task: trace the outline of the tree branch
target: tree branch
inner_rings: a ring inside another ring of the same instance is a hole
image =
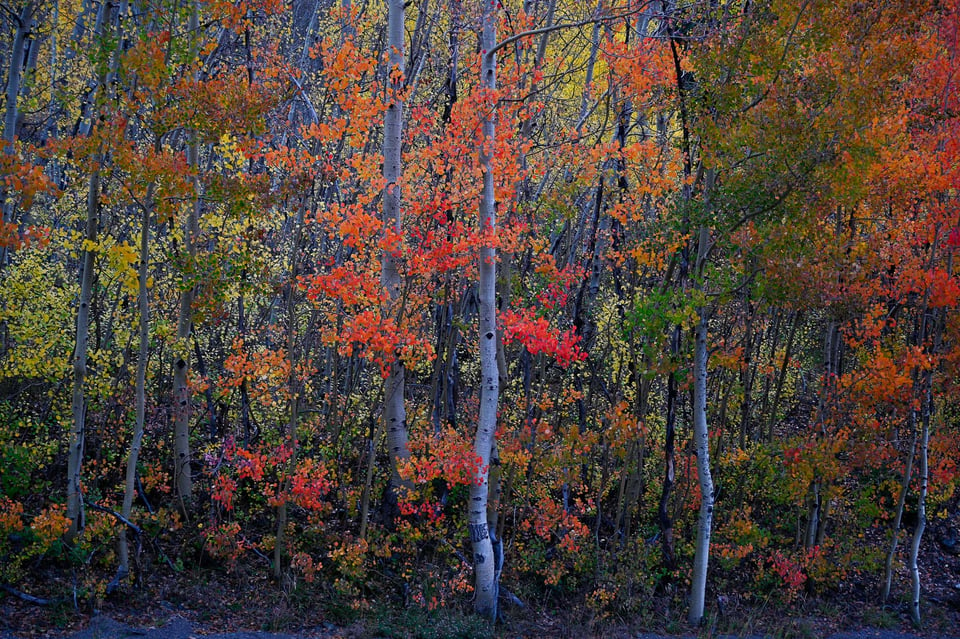
[[[611,16],[599,16],[576,22],[568,23],[562,23],[521,32],[513,35],[501,41],[483,55],[489,56],[493,56],[500,50],[524,38],[549,33],[560,30],[572,28],[577,28],[598,23],[605,22],[614,21],[632,16],[645,10],[652,0],[648,0],[637,8],[623,13]]]
[[[90,509],[111,515],[116,519],[127,526],[137,534],[142,534],[142,529],[121,514],[113,510],[90,501],[84,497],[83,501]]]
[[[7,584],[0,585],[0,589],[24,601],[32,604],[44,606],[52,604],[54,600],[36,597],[18,590]]]

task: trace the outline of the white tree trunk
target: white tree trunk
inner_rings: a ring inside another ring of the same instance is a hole
[[[468,524],[474,556],[475,582],[475,612],[491,620],[496,619],[498,591],[496,580],[497,569],[490,535],[487,511],[491,454],[495,443],[499,392],[499,376],[496,347],[496,250],[493,246],[481,245],[479,259],[479,346],[481,370],[481,390],[478,423],[474,447],[479,463],[470,491],[469,517]],[[481,162],[483,173],[483,186],[480,213],[481,230],[494,233],[496,227],[493,156],[495,143],[494,95],[489,95],[489,103],[483,106]],[[493,51],[496,41],[496,21],[499,0],[483,0],[483,11],[481,83],[482,91],[492,94],[496,89],[496,57]]]
[[[69,441],[68,459],[66,516],[71,522],[65,538],[69,543],[84,529],[84,517],[81,488],[81,475],[85,434],[85,407],[84,386],[87,364],[89,329],[89,316],[95,263],[96,249],[92,245],[82,251],[82,274],[80,295],[77,315],[75,347],[73,360],[72,425]],[[87,204],[86,227],[83,243],[95,245],[98,237],[100,176],[99,169],[95,169],[89,178]],[[97,165],[99,158],[95,157],[91,159]]]
[[[892,584],[893,566],[899,542],[899,532],[911,481],[918,440],[918,434],[916,426],[916,411],[911,408],[908,418],[909,429],[912,437],[911,444],[907,458],[894,518],[891,528],[891,536],[890,545],[885,564],[884,577],[881,595],[881,602],[886,603],[890,595]]]
[[[921,421],[921,428],[919,458],[919,473],[920,485],[918,494],[917,515],[917,521],[912,540],[909,559],[909,568],[911,575],[912,586],[911,615],[913,623],[918,629],[921,625],[920,603],[921,591],[920,572],[918,562],[919,549],[926,526],[926,513],[925,504],[929,480],[928,457],[930,422],[932,408],[931,385],[931,374],[928,370],[924,375],[924,391]]]
[[[135,403],[136,419],[126,467],[125,486],[121,513],[127,521],[131,519],[136,477],[136,470],[144,432],[145,420],[145,387],[149,348],[149,290],[147,286],[149,259],[150,216],[153,204],[154,183],[148,186],[141,222],[140,254],[138,294],[139,328],[139,346],[135,393]],[[124,579],[129,573],[129,549],[127,541],[127,527],[124,523],[121,528],[118,540],[118,553],[119,557],[118,580]]]
[[[689,622],[693,625],[700,625],[704,614],[705,592],[708,569],[714,502],[714,491],[710,468],[710,446],[706,410],[708,352],[707,348],[709,309],[705,306],[698,309],[699,319],[695,333],[693,431],[701,499],[690,601]],[[709,242],[709,234],[706,228],[701,228],[697,260],[698,264],[697,275],[701,278]]]
[[[18,15],[14,14],[17,25],[10,60],[6,90],[5,120],[4,129],[5,153],[11,155],[14,151],[13,144],[17,134],[17,124],[19,119],[18,100],[20,94],[25,44],[31,30],[34,12],[36,5],[32,2],[27,2]]]
[[[17,27],[12,48],[7,81],[5,121],[3,134],[4,140],[4,154],[9,155],[15,155],[14,141],[17,135],[17,126],[19,118],[18,103],[21,87],[22,72],[25,43],[31,28],[35,6],[34,2],[28,2],[23,8],[18,16],[12,13],[17,22]],[[4,185],[0,190],[0,202],[2,202],[2,222],[9,224],[14,221],[14,206],[12,201],[7,202],[7,190]],[[9,250],[5,246],[0,249],[0,268],[4,267],[9,256]]]
[[[85,406],[84,386],[87,367],[90,307],[96,258],[96,246],[99,229],[100,196],[101,184],[100,165],[103,151],[102,146],[90,159],[91,165],[95,167],[90,176],[88,186],[84,242],[86,246],[82,251],[81,289],[78,305],[75,346],[73,359],[72,424],[68,447],[67,492],[66,516],[71,522],[64,538],[68,543],[73,541],[84,528],[83,496],[81,490],[81,476],[85,437]],[[107,84],[107,78],[115,74],[119,64],[119,47],[113,51],[109,73],[99,79],[89,94],[90,115],[85,114],[85,125],[81,127],[81,136],[93,131],[96,119],[93,115],[97,88]],[[100,36],[106,14],[110,13],[112,3],[104,2],[99,10],[95,30],[96,35]],[[116,34],[119,41],[121,25],[118,19]],[[124,14],[126,6],[124,1],[119,15]]]
[[[384,186],[382,217],[384,232],[401,233],[402,122],[403,114],[402,92],[405,84],[402,75],[405,65],[404,0],[388,0],[388,104],[384,122],[383,165]],[[391,464],[391,487],[394,491],[402,484],[398,471],[398,460],[409,458],[408,439],[404,402],[405,390],[405,371],[401,361],[394,357],[389,366],[388,375],[384,383],[384,404],[383,415]],[[401,285],[397,256],[384,249],[381,256],[381,282],[389,297],[388,315],[393,315],[399,324],[401,319],[398,307]]]

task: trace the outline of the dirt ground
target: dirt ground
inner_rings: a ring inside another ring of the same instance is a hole
[[[349,639],[356,634],[349,629],[338,629],[329,626],[299,633],[295,635],[258,632],[237,632],[210,634],[202,634],[187,620],[178,616],[171,617],[167,622],[159,627],[138,628],[117,621],[105,615],[100,615],[92,619],[86,628],[69,635],[44,635],[52,639],[195,639],[202,636],[206,639],[317,639],[338,638]],[[888,630],[867,630],[831,634],[825,639],[921,639],[920,635],[902,633]],[[677,639],[677,637],[668,637],[664,635],[643,633],[634,635],[632,639]],[[949,637],[945,635],[922,635],[926,639],[960,639],[960,637]],[[0,632],[0,639],[16,639],[17,635],[7,632]],[[714,639],[733,639],[734,635],[719,634]],[[762,639],[763,635],[748,635],[742,639]]]

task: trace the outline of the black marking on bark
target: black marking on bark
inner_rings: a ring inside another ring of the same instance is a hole
[[[471,541],[475,543],[486,539],[489,537],[487,523],[482,523],[480,524],[468,524],[468,530],[470,535]]]
[[[494,337],[494,333],[492,332],[487,332],[485,335],[486,339],[491,339]]]
[[[474,557],[476,565],[483,564],[485,561],[485,557],[483,554],[479,553],[475,553]]]

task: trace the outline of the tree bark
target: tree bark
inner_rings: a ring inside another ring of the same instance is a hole
[[[93,297],[93,285],[99,227],[101,176],[101,163],[103,159],[102,145],[90,158],[92,169],[88,183],[84,240],[81,249],[81,288],[78,303],[73,369],[74,376],[71,402],[72,422],[68,452],[66,517],[70,520],[70,526],[63,537],[70,544],[83,531],[85,521],[81,485],[81,476],[85,438],[85,406],[84,386],[86,374],[90,326],[90,308]],[[114,49],[109,73],[98,79],[89,97],[92,114],[97,88],[106,84],[109,77],[115,73],[119,63],[118,50]],[[104,2],[99,12],[95,29],[96,36],[101,36],[104,17],[114,5],[109,2]],[[95,125],[95,118],[90,116],[86,132],[92,132]],[[119,24],[116,37],[120,38]]]
[[[819,427],[816,441],[821,442],[827,435],[827,420],[832,411],[840,371],[839,362],[842,337],[840,333],[838,321],[831,319],[828,323],[825,333],[824,360],[824,374],[818,412]],[[815,471],[814,479],[811,483],[809,496],[806,533],[804,539],[804,548],[808,550],[816,546],[820,528],[826,525],[822,500],[823,480],[818,471]]]
[[[747,283],[743,288],[744,319],[745,329],[743,356],[740,369],[740,377],[743,393],[743,397],[741,405],[741,419],[739,437],[739,446],[741,450],[745,450],[747,441],[752,439],[751,429],[753,373],[752,365],[754,345],[754,309],[753,302],[750,296],[750,287]]]
[[[481,374],[481,387],[478,423],[474,446],[478,464],[470,490],[469,517],[469,532],[474,555],[475,583],[474,610],[483,617],[494,621],[497,615],[498,585],[496,581],[497,569],[489,530],[487,507],[489,488],[489,473],[492,453],[495,443],[499,394],[499,376],[496,347],[496,248],[484,239],[479,252],[479,343]],[[496,227],[493,156],[495,148],[496,58],[493,49],[496,43],[496,24],[498,0],[483,0],[481,86],[486,99],[482,121],[482,147],[480,151],[480,161],[483,172],[483,185],[480,213],[480,228],[485,233],[495,233]]]
[[[309,202],[305,197],[300,205],[296,216],[291,249],[289,282],[287,286],[286,314],[287,318],[287,355],[289,364],[288,389],[288,417],[285,436],[285,443],[289,448],[289,457],[285,467],[280,503],[277,507],[276,533],[273,563],[273,577],[279,581],[282,576],[286,527],[288,519],[288,503],[299,452],[297,430],[299,419],[299,399],[300,387],[297,375],[297,366],[299,359],[296,341],[296,309],[297,279],[299,272],[299,250],[302,239],[304,220]]]
[[[777,376],[776,385],[767,423],[767,442],[772,443],[774,439],[774,430],[776,422],[778,410],[786,377],[787,371],[792,355],[795,335],[798,327],[802,319],[802,311],[795,311],[792,316],[791,326],[789,331],[785,348],[784,358]]]
[[[708,349],[707,344],[710,309],[704,306],[698,309],[699,319],[696,329],[694,358],[693,415],[693,441],[697,458],[697,472],[701,495],[701,502],[692,581],[689,623],[699,625],[703,619],[714,504],[714,490],[710,466],[710,445],[706,409]],[[701,227],[697,260],[697,276],[701,279],[709,245],[709,230]],[[697,287],[702,289],[702,284],[698,283]]]
[[[136,376],[135,401],[136,420],[126,466],[125,485],[121,514],[127,520],[131,519],[137,471],[138,460],[144,432],[146,411],[145,388],[149,348],[149,290],[147,284],[149,260],[150,218],[153,206],[154,182],[148,188],[142,212],[140,246],[140,262],[138,272],[139,350]],[[124,580],[129,573],[129,549],[127,539],[127,526],[121,526],[118,541],[118,581]]]
[[[16,154],[14,142],[17,136],[19,119],[18,100],[20,94],[25,44],[29,36],[36,6],[32,0],[25,4],[20,13],[16,17],[17,27],[12,48],[7,81],[5,119],[3,136],[4,140],[4,154],[12,156]],[[8,202],[6,185],[0,188],[0,203],[2,203],[2,223],[11,225],[14,221],[14,206],[12,201]],[[9,249],[4,245],[0,250],[0,269],[5,267],[9,255]]]
[[[383,175],[385,183],[382,206],[382,220],[384,233],[400,234],[402,229],[401,191],[402,163],[403,75],[405,65],[404,0],[388,0],[388,104],[384,122],[383,155]],[[395,353],[388,365],[388,372],[384,384],[384,397],[383,416],[391,465],[391,490],[396,491],[403,485],[398,469],[399,462],[409,458],[408,437],[404,400],[405,396],[405,371],[403,363]],[[388,295],[388,315],[394,316],[399,327],[401,320],[399,307],[401,280],[397,255],[388,249],[383,249],[381,255],[381,283]]]
[[[911,606],[911,618],[915,627],[921,628],[921,617],[920,606],[921,590],[920,571],[918,561],[919,549],[926,526],[926,499],[929,481],[928,457],[931,409],[932,408],[931,371],[925,371],[923,378],[923,389],[919,459],[919,473],[920,485],[917,498],[917,521],[911,543],[909,558],[909,569],[911,576],[912,589]]]
[[[89,334],[89,315],[93,284],[99,220],[99,201],[100,183],[99,156],[92,158],[95,167],[89,178],[81,280],[81,286],[77,317],[75,347],[73,359],[72,424],[68,454],[66,517],[70,520],[70,526],[65,536],[65,541],[72,542],[84,528],[83,498],[81,491],[81,475],[85,434],[85,410],[84,383],[87,370],[87,361]]]
[[[190,358],[189,343],[192,331],[192,308],[195,291],[193,285],[184,283],[181,291],[177,327],[177,349],[174,353],[174,411],[175,415],[174,430],[174,481],[182,515],[188,516],[192,494],[192,477],[190,435],[191,395],[187,383]],[[199,170],[199,148],[196,133],[192,133],[192,138],[187,149],[187,160],[193,171],[194,199],[184,224],[183,233],[187,272],[194,268],[200,208],[201,204]],[[198,6],[194,1],[188,24],[190,33],[197,34],[199,27]]]
[[[890,546],[885,563],[883,586],[881,594],[881,602],[886,603],[889,597],[892,583],[893,565],[896,555],[900,534],[899,532],[911,481],[918,440],[918,434],[916,422],[916,411],[911,408],[908,415],[908,424],[911,434],[911,445],[908,453],[891,531]]]
[[[19,118],[18,103],[21,85],[25,45],[30,35],[34,12],[37,6],[31,1],[26,3],[16,17],[17,27],[12,48],[7,81],[4,131],[5,153],[9,155],[14,154],[14,141],[17,135],[17,127]],[[5,221],[11,221],[5,217]]]

